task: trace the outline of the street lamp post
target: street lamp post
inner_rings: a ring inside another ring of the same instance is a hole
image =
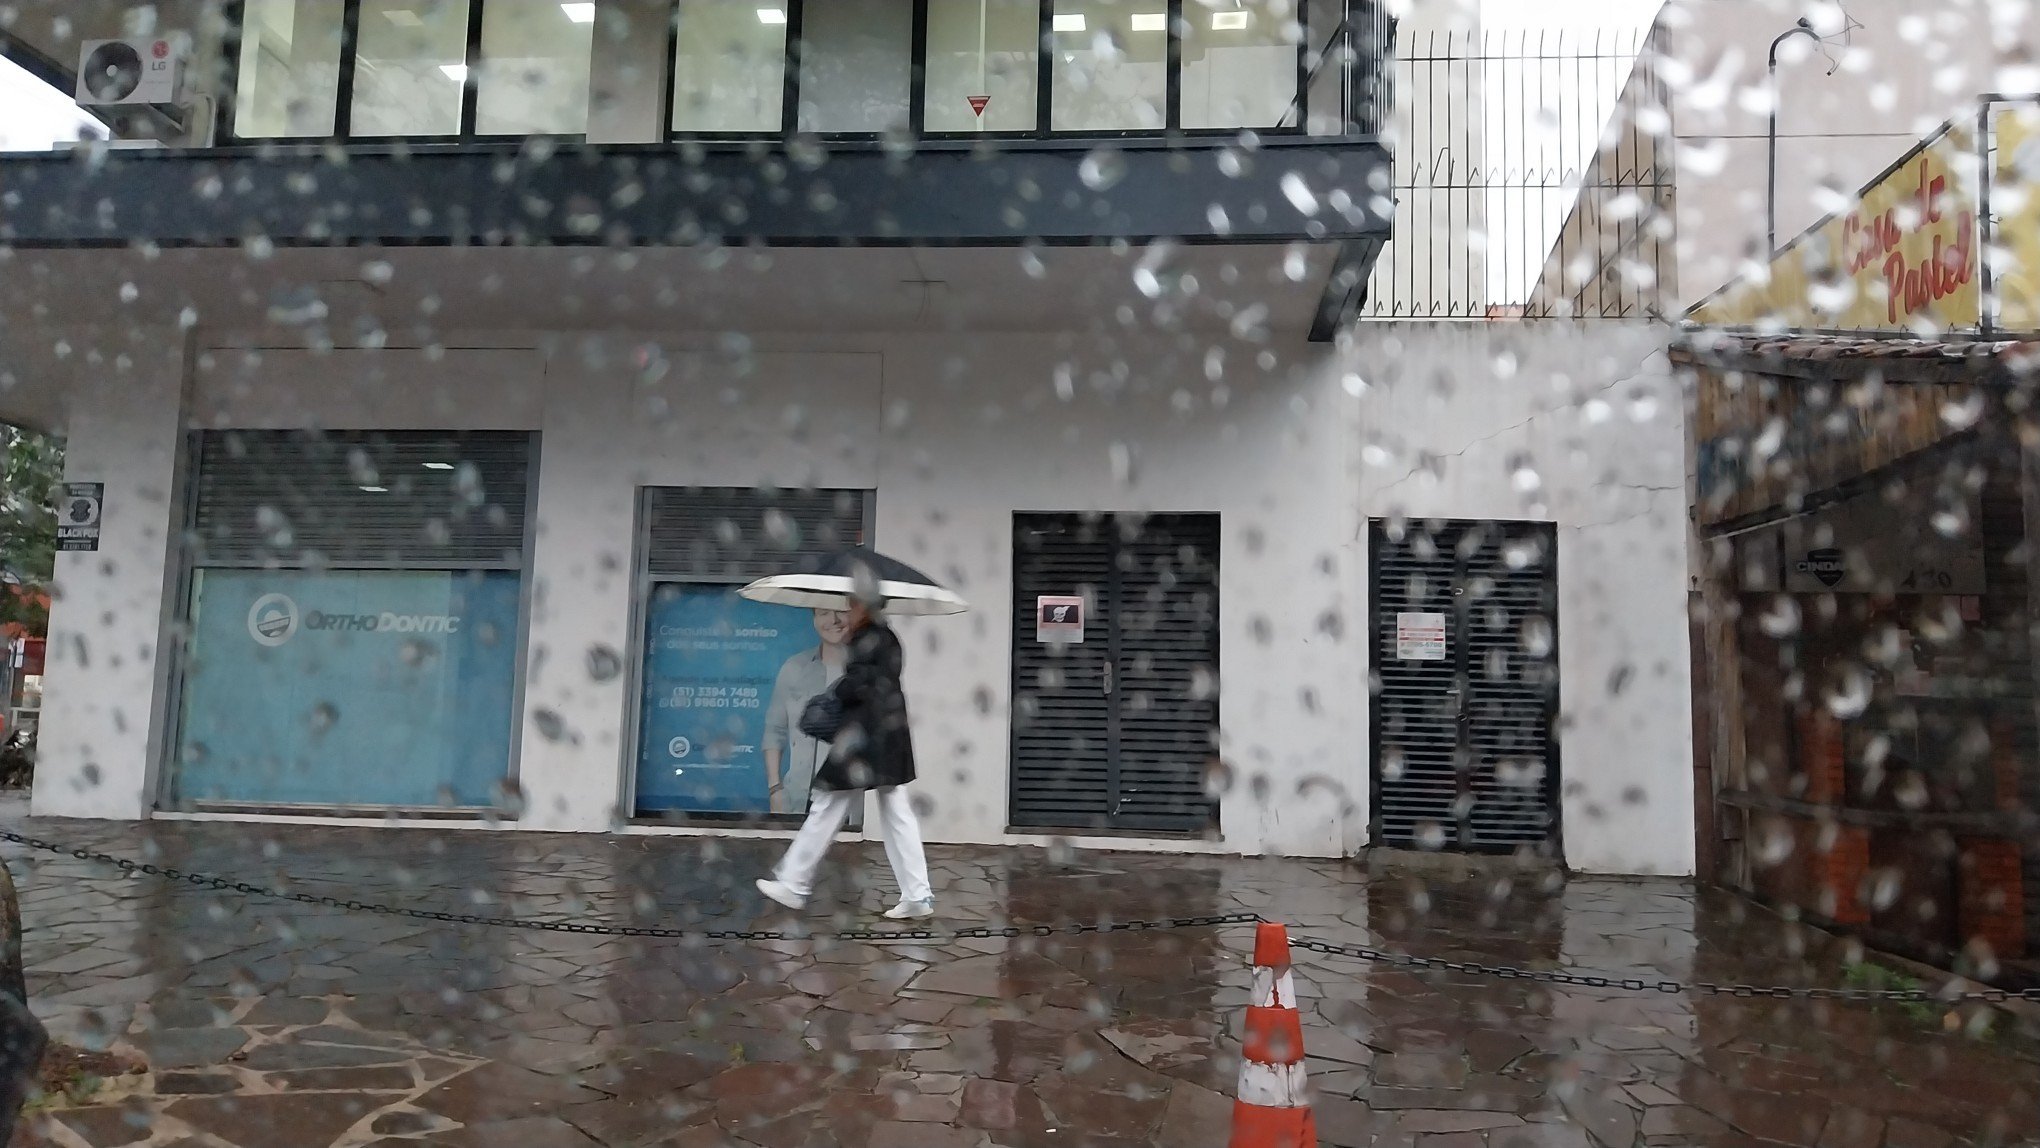
[[[1776,37],[1771,43],[1768,56],[1769,116],[1767,135],[1767,196],[1766,200],[1767,240],[1767,258],[1776,253],[1777,144],[1779,91],[1777,79],[1778,49],[1783,42],[1793,36],[1803,34],[1817,41],[1821,39],[1809,20],[1802,17],[1794,27]]]

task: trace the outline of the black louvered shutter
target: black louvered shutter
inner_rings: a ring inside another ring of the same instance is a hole
[[[1113,519],[1058,515],[1024,515],[1015,517],[1014,694],[1011,819],[1016,827],[1194,831],[1209,827],[1216,809],[1206,792],[1206,771],[1215,753],[1217,717],[1217,517],[1208,515]],[[1080,645],[1043,644],[1035,638],[1036,601],[1043,596],[1078,595],[1086,601],[1086,636]]]
[[[1389,526],[1377,521],[1372,528],[1375,690],[1373,700],[1374,841],[1390,847],[1492,852],[1545,846],[1555,840],[1556,756],[1551,738],[1557,698],[1555,533],[1549,524],[1446,521]],[[1442,661],[1399,657],[1398,616],[1407,613],[1443,615],[1447,646]]]
[[[1109,821],[1112,720],[1110,700],[1106,694],[1112,546],[1100,524],[1066,516],[1029,515],[1016,518],[1015,550],[1013,732],[1011,821],[1021,827],[1105,827]],[[1044,644],[1035,640],[1036,600],[1041,595],[1079,595],[1086,601],[1086,641],[1075,645]]]
[[[1149,517],[1119,537],[1116,620],[1118,670],[1115,693],[1118,711],[1116,828],[1188,831],[1209,826],[1215,813],[1206,776],[1217,754],[1218,515],[1175,515]]]
[[[846,490],[793,491],[746,488],[653,488],[646,491],[645,569],[652,581],[742,583],[787,570],[802,557],[822,554],[864,542],[867,492]]]
[[[192,558],[195,566],[364,569],[522,569],[533,436],[519,433],[221,431],[199,435],[194,478]]]

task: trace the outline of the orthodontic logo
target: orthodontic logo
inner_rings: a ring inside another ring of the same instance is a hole
[[[251,636],[260,644],[271,648],[283,645],[301,630],[330,632],[438,635],[458,635],[462,620],[458,615],[378,613],[325,613],[317,611],[302,612],[292,599],[282,594],[269,594],[257,599],[250,611],[248,625]]]

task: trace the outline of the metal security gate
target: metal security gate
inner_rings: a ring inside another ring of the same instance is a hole
[[[1550,524],[1459,521],[1388,523],[1371,523],[1373,660],[1377,682],[1372,704],[1373,762],[1372,840],[1384,846],[1478,852],[1555,851],[1558,840],[1558,753],[1553,734],[1558,692],[1555,531]]]
[[[1210,827],[1218,808],[1207,792],[1206,774],[1217,753],[1218,515],[1140,516],[1017,515],[1015,522],[1015,595],[1011,819],[1014,827],[1193,832]],[[1081,602],[1080,641],[1043,641],[1042,599],[1068,598]]]

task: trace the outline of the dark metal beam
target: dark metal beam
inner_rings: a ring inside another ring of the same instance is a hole
[[[1230,137],[1147,141],[1013,141],[991,145],[924,142],[908,153],[870,144],[529,145],[523,148],[283,147],[0,157],[0,242],[24,248],[123,245],[233,246],[259,237],[278,246],[368,245],[690,245],[705,242],[773,244],[1073,245],[1169,238],[1195,243],[1379,242],[1389,231],[1371,188],[1387,185],[1387,151],[1372,137],[1271,139],[1249,152]]]
[[[1380,235],[1343,240],[1319,302],[1308,337],[1311,342],[1329,342],[1335,338],[1339,329],[1352,322],[1367,299],[1369,279],[1383,244]]]

